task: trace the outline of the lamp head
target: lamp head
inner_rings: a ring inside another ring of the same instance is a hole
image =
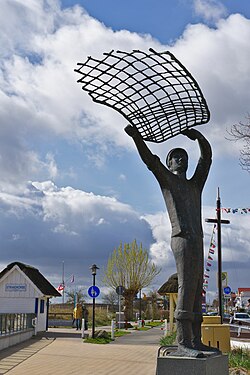
[[[90,267],[92,274],[92,275],[96,275],[97,268],[98,269],[100,268],[95,264],[94,264]]]

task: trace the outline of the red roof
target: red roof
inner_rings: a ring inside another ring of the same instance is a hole
[[[238,288],[238,293],[245,292],[250,292],[250,288]]]

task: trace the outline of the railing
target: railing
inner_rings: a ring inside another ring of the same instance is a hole
[[[3,336],[9,335],[18,332],[22,332],[27,330],[31,328],[33,328],[32,321],[35,317],[35,314],[25,313],[12,313],[7,314],[0,314],[0,337]]]

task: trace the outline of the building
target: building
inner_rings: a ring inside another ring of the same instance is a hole
[[[0,314],[33,314],[36,318],[36,332],[48,330],[48,319],[49,299],[52,297],[61,297],[61,295],[39,271],[39,270],[29,265],[18,262],[13,262],[0,272]]]

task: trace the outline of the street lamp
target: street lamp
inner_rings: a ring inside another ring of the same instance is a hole
[[[94,338],[95,328],[95,296],[93,299],[93,303],[92,307],[93,305],[92,316],[92,338]],[[93,278],[93,286],[95,286],[95,278],[97,269],[99,269],[99,267],[95,264],[94,264],[90,267]]]

